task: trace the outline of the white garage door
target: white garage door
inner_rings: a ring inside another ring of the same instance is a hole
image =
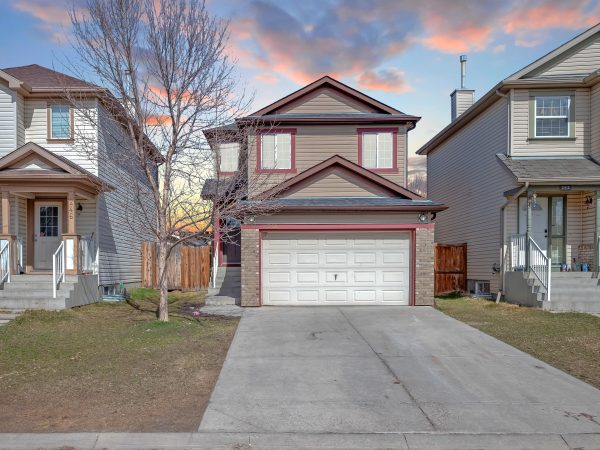
[[[321,232],[299,233],[279,233],[273,232],[264,234],[262,245],[262,302],[266,305],[408,305],[410,297],[409,269],[410,265],[410,236],[408,232],[381,232],[341,233]]]

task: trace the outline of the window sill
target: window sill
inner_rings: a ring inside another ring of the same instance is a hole
[[[362,167],[365,169],[375,173],[398,173],[398,169],[397,167],[387,168],[370,168]]]
[[[539,142],[558,141],[576,141],[576,137],[531,137],[526,140],[529,142]]]
[[[219,176],[232,176],[238,174],[238,171],[231,171],[233,172],[225,171],[220,171],[216,174]]]
[[[295,173],[298,171],[294,168],[290,169],[258,169],[257,168],[256,173],[267,174],[289,173]]]
[[[48,138],[47,141],[47,143],[52,144],[59,143],[72,144],[74,143],[74,139],[73,138],[67,139],[54,139]]]

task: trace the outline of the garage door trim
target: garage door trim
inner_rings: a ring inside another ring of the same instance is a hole
[[[358,225],[344,224],[313,224],[307,225],[275,224],[273,225],[264,225],[252,226],[251,228],[258,229],[259,233],[258,258],[259,262],[258,273],[259,295],[259,305],[263,307],[263,296],[262,269],[263,241],[265,233],[282,232],[296,232],[301,233],[320,232],[327,233],[333,232],[388,231],[408,231],[410,235],[409,252],[410,256],[409,273],[410,281],[409,306],[415,306],[416,260],[416,231],[417,225],[413,224],[362,224]],[[421,224],[420,227],[430,228],[434,224]]]

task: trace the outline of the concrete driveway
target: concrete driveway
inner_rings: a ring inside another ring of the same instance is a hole
[[[600,391],[509,346],[431,308],[421,307],[298,307],[294,308],[265,307],[245,311],[200,427],[200,432],[290,433],[600,433]]]

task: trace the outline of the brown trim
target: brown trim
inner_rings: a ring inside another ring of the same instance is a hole
[[[369,171],[380,173],[398,173],[398,128],[357,128],[358,140],[358,165],[363,167],[363,135],[366,133],[392,133],[392,167],[386,168],[368,168]]]
[[[270,128],[268,129],[261,129],[257,130],[256,135],[257,154],[256,159],[256,173],[296,173],[296,139],[297,129],[293,128]],[[270,169],[262,167],[262,138],[263,134],[290,134],[291,143],[290,168],[288,169]]]
[[[330,167],[337,165],[346,169],[358,176],[367,179],[372,182],[389,190],[398,195],[414,200],[423,199],[419,195],[377,174],[354,163],[338,155],[334,155],[326,160],[308,169],[289,179],[284,181],[276,186],[257,195],[256,198],[261,199],[267,198],[276,195],[317,174]]]
[[[250,115],[265,115],[271,113],[275,110],[282,107],[322,86],[327,85],[351,97],[389,114],[403,114],[402,112],[379,101],[328,76],[325,76],[317,80],[277,101],[255,112]]]
[[[47,143],[74,143],[74,107],[70,103],[57,101],[55,102],[47,102]],[[51,131],[51,108],[53,105],[62,106],[68,106],[70,113],[70,139],[58,139],[52,138]]]
[[[448,207],[444,205],[396,205],[358,206],[289,206],[282,205],[277,207],[278,211],[347,211],[352,211],[357,212],[357,210],[364,211],[375,211],[418,212],[438,212],[448,209]]]

